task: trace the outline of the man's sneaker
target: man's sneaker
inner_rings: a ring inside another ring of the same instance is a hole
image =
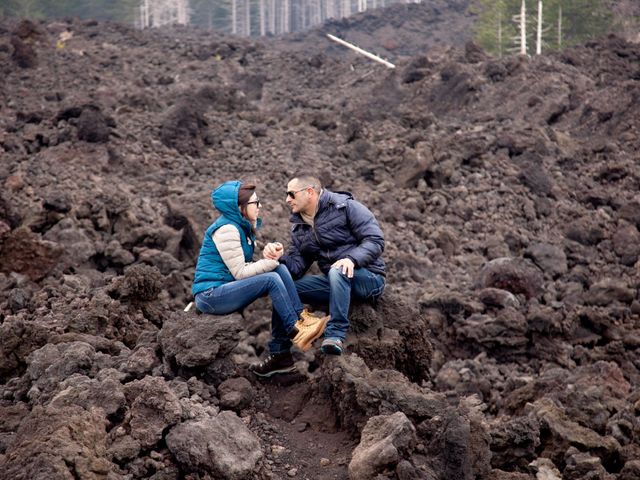
[[[288,373],[294,371],[296,368],[294,364],[293,358],[290,352],[283,352],[285,353],[271,354],[261,362],[250,366],[248,370],[260,377],[269,377],[275,374],[282,373]]]
[[[299,329],[299,333],[293,338],[293,342],[300,350],[305,351],[309,350],[313,342],[322,335],[330,317],[328,315],[323,317],[317,317],[309,315],[305,316],[301,315],[302,318],[297,322],[295,328]]]
[[[343,342],[340,338],[330,337],[324,339],[321,345],[321,352],[325,354],[332,355],[341,355],[343,351],[344,347]]]

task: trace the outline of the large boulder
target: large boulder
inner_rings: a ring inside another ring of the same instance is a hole
[[[146,377],[141,380],[136,380],[125,385],[124,391],[129,409],[124,421],[129,427],[133,438],[138,441],[143,448],[152,448],[163,438],[163,432],[168,428],[178,423],[182,417],[182,407],[178,397],[163,378],[157,377]]]
[[[490,261],[483,266],[478,276],[477,283],[480,288],[496,288],[506,290],[514,294],[522,294],[529,298],[536,297],[542,292],[543,282],[543,277],[541,271],[528,260],[517,258],[501,257]]]
[[[84,375],[75,374],[62,382],[58,388],[58,393],[50,400],[49,405],[61,408],[73,405],[81,406],[87,410],[94,408],[103,410],[106,416],[114,415],[118,413],[125,407],[126,401],[122,385],[117,378],[118,371],[106,369],[101,372],[101,380],[92,379]]]
[[[26,368],[27,358],[31,353],[46,344],[50,335],[49,331],[45,326],[38,322],[30,321],[25,321],[21,316],[8,316],[0,326],[0,379],[10,378],[22,372]]]
[[[28,366],[27,375],[32,382],[32,386],[28,394],[32,402],[42,404],[46,403],[57,390],[62,382],[74,374],[87,375],[93,370],[96,353],[95,349],[89,344],[82,342],[71,342],[54,345],[50,343],[31,353],[27,359]]]
[[[181,312],[171,315],[165,322],[158,336],[166,372],[184,372],[184,377],[189,378],[195,372],[204,372],[215,385],[234,375],[235,367],[229,355],[239,342],[239,334],[243,329],[243,319],[238,313],[225,316],[200,315],[193,313],[185,313]]]
[[[0,271],[7,272],[17,272],[27,276],[34,281],[40,280],[49,274],[56,266],[64,250],[58,244],[48,241],[44,241],[27,227],[19,227],[8,234],[0,246]]]
[[[360,443],[353,452],[351,461],[348,468],[350,480],[368,480],[389,469],[394,469],[401,459],[409,455],[416,442],[415,428],[409,419],[401,412],[397,412],[391,415],[376,416],[369,419],[362,431]]]
[[[184,470],[188,472],[205,472],[215,478],[222,478],[232,480],[240,480],[252,478],[252,474],[263,455],[258,438],[249,430],[241,419],[234,412],[226,411],[212,418],[184,422],[172,428],[166,438],[167,446]]]
[[[44,407],[36,406],[20,425],[16,437],[4,456],[0,456],[0,469],[4,478],[10,478],[16,480],[70,480],[79,479],[106,480],[110,472],[116,470],[116,466],[106,459],[106,436],[104,412],[99,409],[86,410],[77,406],[70,406],[61,408],[50,406]]]
[[[370,370],[361,358],[352,354],[329,360],[324,363],[320,384],[329,387],[329,394],[338,420],[344,429],[353,433],[361,431],[370,417],[401,411],[414,422],[433,417],[443,413],[447,407],[446,397],[412,383],[397,370]]]
[[[461,398],[457,406],[451,406],[445,411],[416,425],[419,440],[423,442],[432,467],[438,474],[440,480],[456,479],[465,480],[487,479],[491,468],[490,463],[491,457],[489,428],[481,411],[482,404],[476,396],[472,396]]]
[[[348,340],[347,351],[355,353],[366,362],[368,367],[376,369],[396,369],[413,381],[418,382],[429,379],[429,368],[432,356],[432,347],[429,337],[429,329],[426,319],[414,305],[402,300],[398,294],[386,293],[373,305],[369,303],[354,303],[350,313],[350,329]]]
[[[545,243],[537,243],[530,246],[525,254],[528,257],[549,277],[554,278],[564,274],[568,271],[567,258],[563,249],[557,246]]]

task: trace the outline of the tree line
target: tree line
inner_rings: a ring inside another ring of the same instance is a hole
[[[476,41],[492,54],[500,56],[512,53],[535,54],[539,38],[542,51],[555,50],[580,43],[602,35],[611,30],[613,23],[613,16],[606,0],[474,0],[470,10],[479,16],[473,28]],[[525,37],[526,52],[522,52],[521,42],[523,32]],[[538,18],[541,19],[540,37],[538,37]],[[525,13],[522,20],[523,9]]]
[[[140,0],[1,0],[0,5],[0,16],[11,16],[35,19],[70,17],[77,17],[86,19],[109,20],[127,23],[133,23],[138,15]]]
[[[478,16],[473,30],[476,41],[488,51],[499,56],[511,53],[536,53],[537,44],[542,51],[559,49],[602,35],[612,28],[613,18],[608,0],[471,0],[471,11]],[[303,29],[330,18],[339,18],[367,8],[376,8],[399,0],[188,0],[187,23],[204,27],[246,35],[253,34],[278,33]],[[136,25],[141,27],[162,24],[149,22],[149,5],[160,0],[3,0],[0,4],[0,16],[13,16],[31,18],[75,17],[117,21]],[[538,34],[538,19],[541,6],[541,28]],[[522,43],[526,43],[526,52],[522,52]],[[170,4],[173,0],[162,0],[162,3]],[[521,18],[524,6],[525,18]]]

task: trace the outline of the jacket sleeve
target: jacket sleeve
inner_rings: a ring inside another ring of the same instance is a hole
[[[213,234],[212,238],[224,263],[227,267],[235,279],[239,280],[274,270],[280,264],[274,260],[262,259],[256,262],[245,262],[239,231],[232,225],[226,225],[221,227]]]
[[[358,243],[354,248],[348,251],[346,257],[351,259],[355,263],[356,267],[365,268],[373,261],[377,259],[382,253],[384,249],[384,235],[374,215],[369,209],[359,202],[352,200],[347,203],[347,216],[351,230]]]
[[[308,258],[302,254],[296,245],[292,234],[292,240],[290,245],[284,255],[280,259],[279,261],[286,266],[294,279],[301,278],[311,266],[314,260]]]

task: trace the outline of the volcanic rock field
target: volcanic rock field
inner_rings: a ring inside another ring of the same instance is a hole
[[[545,56],[492,58],[470,40],[467,2],[438,0],[365,13],[284,38],[246,39],[183,26],[143,31],[117,24],[73,19],[43,22],[0,21],[0,475],[8,480],[416,479],[440,480],[639,480],[640,472],[640,46],[612,35]],[[295,353],[297,372],[261,382],[246,369],[265,353],[270,323],[270,302],[263,298],[238,314],[218,317],[185,311],[203,232],[215,217],[208,194],[223,180],[255,181],[264,209],[259,241],[289,241],[289,213],[284,197],[289,176],[302,169],[318,175],[329,189],[350,192],[376,214],[386,237],[387,289],[377,305],[353,304],[346,354],[328,359],[316,349]],[[327,32],[354,42],[397,64],[389,70],[328,40]]]

